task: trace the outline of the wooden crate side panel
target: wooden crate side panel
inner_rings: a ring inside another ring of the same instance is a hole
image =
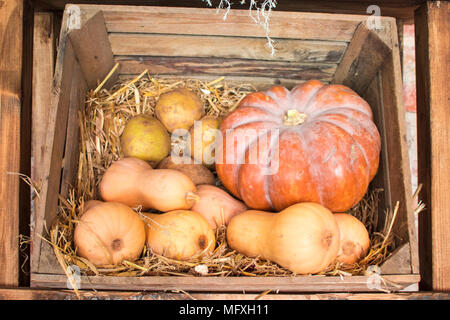
[[[71,89],[67,125],[66,139],[64,153],[61,186],[60,194],[64,199],[68,198],[70,189],[75,186],[77,175],[77,171],[80,151],[79,147],[80,143],[80,132],[79,111],[83,109],[86,96],[88,90],[88,86],[81,72],[81,68],[77,62],[75,66]]]
[[[374,121],[376,124],[380,133],[382,146],[381,150],[379,168],[377,174],[371,183],[371,188],[376,189],[384,189],[379,195],[378,224],[377,231],[382,231],[381,229],[385,222],[385,214],[386,210],[392,209],[392,197],[390,179],[390,174],[387,141],[390,137],[384,120],[386,116],[383,106],[381,80],[381,72],[378,72],[362,96],[371,106],[373,110]],[[408,241],[404,240],[399,246],[387,259],[381,266],[381,274],[408,274],[412,273],[412,260],[411,247]]]
[[[31,264],[32,272],[38,272],[41,258],[41,248],[42,236],[45,236],[53,221],[57,213],[57,208],[58,196],[60,189],[60,183],[61,171],[67,125],[67,120],[74,67],[77,62],[71,43],[67,39],[67,15],[64,15],[59,40],[55,69],[50,90],[50,102],[48,106],[48,117],[46,125],[46,134],[45,139],[42,144],[42,157],[39,164],[41,172],[43,178],[40,192],[40,196],[35,202],[39,202],[35,211],[35,227],[33,237],[33,252]]]
[[[358,27],[345,53],[345,54],[336,71],[333,79],[333,83],[343,84],[351,88],[361,95],[366,89],[386,58],[391,52],[391,48],[379,37],[377,33],[369,29],[365,23],[361,23]]]
[[[293,83],[296,81],[305,81],[311,79],[318,79],[324,82],[330,82],[337,67],[337,64],[327,64],[299,63],[272,61],[233,59],[210,58],[169,57],[137,56],[115,56],[115,62],[120,63],[120,75],[136,75],[147,69],[150,75],[170,77],[195,76],[207,76],[214,77],[225,76],[227,80],[233,77],[241,77],[266,79],[266,81],[275,81],[278,79],[291,79]]]
[[[272,57],[266,38],[234,37],[178,35],[112,33],[109,36],[113,55],[124,55],[178,57],[225,58],[296,62],[309,63],[339,63],[347,46],[347,42],[302,40],[296,39],[275,39],[275,53]]]
[[[51,92],[54,70],[54,65],[56,53],[55,48],[55,21],[53,13],[43,12],[36,12],[34,19],[33,63],[32,109],[32,136],[31,147],[32,151],[31,178],[40,187],[45,179],[43,165],[47,153],[45,147],[45,141],[48,128],[47,124],[49,118],[51,99]],[[38,218],[38,213],[44,212],[45,201],[41,201],[41,194],[39,191],[39,196],[34,196],[31,214],[31,260],[35,261],[34,255],[36,254],[33,249],[40,240],[35,231],[35,225]],[[36,249],[38,253],[41,251]]]
[[[104,14],[107,28],[109,32],[180,34],[227,36],[266,37],[266,31],[262,25],[256,23],[249,15],[248,10],[231,10],[225,21],[222,14],[216,14],[216,9],[206,8],[179,8],[157,7],[109,6],[105,5],[100,7]],[[354,15],[341,15],[337,16],[332,14],[289,12],[274,11],[270,15],[270,29],[269,36],[275,38],[285,38],[338,41],[350,41],[357,25],[362,21],[366,20],[368,16]],[[97,10],[93,6],[81,5],[82,10]]]
[[[77,171],[79,156],[79,128],[78,111],[83,107],[87,91],[87,85],[78,62],[74,61],[71,83],[70,87],[65,88],[69,95],[69,99],[66,114],[66,131],[62,133],[64,140],[61,152],[61,161],[58,162],[61,180],[57,185],[61,187],[57,193],[67,200],[69,191],[71,186],[75,185],[77,175]],[[40,257],[38,271],[40,273],[47,273],[62,274],[63,270],[58,263],[52,246],[47,241],[42,241],[40,248]],[[53,221],[54,215],[46,222],[49,229]]]
[[[105,77],[114,66],[113,55],[111,48],[110,42],[107,36],[107,32],[102,12],[99,11],[82,25],[80,29],[75,29],[69,30],[68,35],[81,68],[83,74],[88,86],[91,88],[95,88]],[[117,79],[116,74],[110,78],[105,86],[106,88],[113,84]]]
[[[401,66],[396,28],[395,22],[391,25],[392,35],[392,53],[385,60],[380,71],[381,81],[381,94],[385,125],[386,129],[386,143],[388,158],[390,198],[391,200],[390,207],[393,211],[398,200],[399,203],[399,210],[392,230],[395,235],[395,240],[398,246],[409,241],[411,253],[411,263],[412,273],[418,273],[417,237],[413,212],[412,192],[408,148],[406,138],[406,120],[403,104]]]
[[[374,120],[380,132],[382,144],[379,172],[371,183],[373,187],[384,189],[379,216],[380,226],[386,221],[384,212],[388,209],[393,210],[398,200],[400,205],[392,231],[395,236],[395,242],[398,249],[407,244],[408,250],[399,250],[391,256],[392,261],[400,264],[396,270],[392,262],[387,261],[383,268],[385,273],[418,273],[417,235],[415,229],[409,168],[409,159],[406,138],[406,124],[401,92],[402,88],[401,70],[397,32],[395,23],[391,21],[386,23],[381,35],[382,39],[376,39],[376,44],[372,49],[376,52],[381,52],[375,48],[389,47],[390,51],[386,50],[376,58],[372,58],[361,50],[362,56],[366,55],[366,64],[370,66],[370,60],[374,60],[374,65],[378,65],[377,74],[368,84],[367,88],[359,83],[358,87],[364,90],[362,95],[372,107],[374,114]],[[352,68],[348,68],[347,57],[353,57],[353,61],[360,59],[358,55],[349,53],[352,48],[350,44],[342,63],[338,68],[337,76],[333,81],[347,76],[344,71],[343,76],[338,74],[346,69],[349,74]],[[362,38],[369,39],[369,32],[362,27],[361,32]],[[375,38],[372,37],[372,44]]]
[[[276,277],[153,277],[126,277],[98,276],[88,277],[82,276],[80,280],[80,290],[124,290],[137,291],[146,290],[159,291],[182,290],[193,292],[261,292],[269,289],[280,292],[379,292],[384,290],[393,291],[399,291],[413,284],[418,283],[419,275],[385,275],[383,279],[364,276],[338,277],[316,276]],[[66,275],[56,275],[32,274],[34,286],[38,288],[66,288]]]

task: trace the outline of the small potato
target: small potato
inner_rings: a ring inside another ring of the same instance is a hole
[[[175,163],[172,159],[170,155],[161,161],[158,165],[157,169],[173,169],[181,172],[188,176],[193,181],[195,185],[207,184],[208,185],[215,185],[215,178],[211,171],[202,165],[194,163],[193,160],[187,157],[180,158],[181,163]]]
[[[197,94],[186,88],[178,88],[162,94],[158,100],[155,109],[156,116],[164,125],[170,133],[174,133],[175,130],[180,129],[189,130],[197,119],[198,121],[203,115],[203,104],[200,98]]]
[[[159,120],[148,115],[142,114],[134,117],[127,122],[120,139],[122,151],[126,157],[134,157],[152,163],[157,163],[169,154],[171,145],[170,142],[170,137],[166,129]]]

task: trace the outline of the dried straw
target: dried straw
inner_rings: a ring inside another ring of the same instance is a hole
[[[84,258],[78,257],[73,245],[73,232],[85,202],[90,199],[98,199],[97,187],[102,176],[111,163],[121,157],[120,136],[128,119],[142,113],[153,115],[156,102],[161,94],[175,88],[186,87],[197,93],[201,98],[204,104],[205,113],[216,116],[224,116],[234,109],[246,95],[257,90],[251,84],[226,82],[223,77],[210,82],[194,79],[185,80],[153,77],[145,71],[132,80],[121,80],[109,90],[102,87],[107,78],[94,90],[89,92],[84,108],[79,113],[81,142],[77,180],[67,199],[60,198],[58,218],[51,231],[51,242],[58,260],[66,271],[70,265],[77,265],[84,274],[95,275],[132,276],[241,276],[271,276],[290,277],[296,274],[272,262],[258,258],[249,258],[230,249],[227,244],[225,226],[216,231],[216,248],[212,253],[199,259],[188,261],[176,261],[153,253],[146,249],[137,261],[123,261],[121,265],[97,267]],[[388,210],[385,225],[379,226],[378,211],[380,189],[372,189],[365,196],[349,213],[355,216],[365,224],[370,234],[371,246],[369,253],[363,260],[353,266],[334,265],[320,274],[345,276],[361,274],[371,265],[379,265],[384,262],[393,249],[394,237],[392,230],[398,209]]]

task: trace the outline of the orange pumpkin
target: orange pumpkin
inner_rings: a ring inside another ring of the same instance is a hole
[[[316,202],[335,212],[346,211],[361,200],[378,169],[381,143],[379,133],[373,121],[371,108],[366,101],[348,87],[341,85],[326,85],[316,80],[311,80],[297,86],[290,91],[283,86],[275,86],[264,92],[258,92],[247,95],[240,103],[237,109],[230,113],[223,121],[220,128],[223,137],[216,148],[216,167],[218,176],[229,191],[242,200],[251,208],[262,210],[273,210],[280,211],[296,203],[303,202]]]

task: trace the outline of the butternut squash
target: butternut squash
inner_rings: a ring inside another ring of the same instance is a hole
[[[144,213],[144,221],[146,225],[146,242],[147,246],[152,252],[166,257],[171,259],[182,260],[193,260],[213,251],[215,247],[215,236],[214,232],[206,220],[199,213],[187,210],[176,210],[161,214]]]
[[[291,206],[278,213],[253,210],[246,211],[233,217],[230,222],[227,229],[227,242],[231,248],[249,257],[260,257],[274,262],[298,274],[313,274],[325,270],[336,258],[339,248],[339,229],[332,212],[317,203],[300,203]]]
[[[208,221],[208,222],[213,229],[223,225],[227,225],[233,216],[247,210],[247,206],[242,202],[234,198],[224,190],[214,186],[208,185],[199,185],[197,188],[197,194],[200,200],[190,209],[199,213]]]
[[[368,231],[361,221],[352,215],[345,213],[336,213],[334,215],[339,227],[340,233],[340,246],[336,261],[343,263],[345,265],[353,265],[366,256],[370,246],[370,240]]]
[[[176,170],[168,169],[153,169],[149,164],[142,160],[135,158],[124,158],[113,163],[105,172],[100,183],[100,195],[104,201],[117,202],[122,203],[132,208],[140,207],[144,210],[151,208],[161,211],[169,211],[179,209],[190,209],[198,199],[196,193],[196,187],[192,180],[184,174]]]

